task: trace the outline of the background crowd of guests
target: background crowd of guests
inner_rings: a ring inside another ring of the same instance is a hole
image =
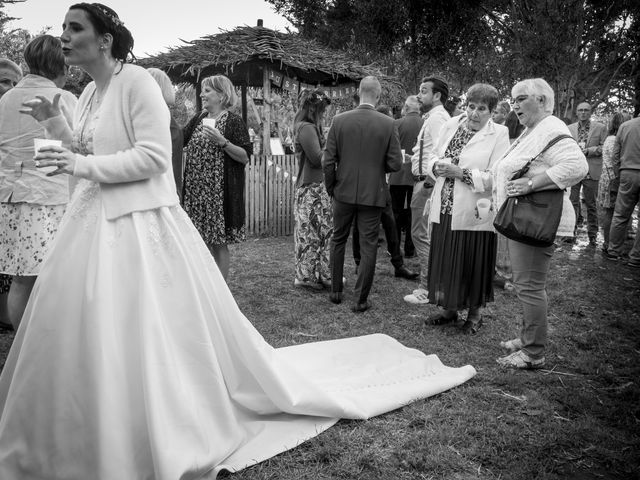
[[[575,107],[578,121],[568,126],[553,115],[553,91],[543,79],[528,79],[513,86],[511,102],[505,101],[492,85],[474,84],[464,95],[465,103],[450,95],[446,80],[433,76],[424,78],[417,94],[406,97],[400,117],[394,120],[389,106],[379,104],[381,89],[375,77],[363,79],[352,110],[335,116],[327,135],[323,129],[325,109],[331,102],[321,89],[302,90],[294,127],[295,150],[298,160],[294,206],[294,286],[317,290],[330,289],[330,301],[341,303],[344,293],[344,255],[347,238],[352,235],[357,278],[352,309],[360,313],[372,307],[368,298],[374,276],[379,230],[382,225],[396,277],[418,281],[417,288],[403,298],[409,303],[438,305],[439,311],[424,320],[431,325],[456,324],[465,334],[476,334],[483,324],[482,309],[493,300],[493,286],[515,289],[525,309],[521,336],[502,343],[509,355],[501,362],[521,368],[543,365],[546,336],[546,278],[553,249],[531,247],[496,234],[491,223],[505,196],[546,188],[566,188],[567,196],[558,235],[561,240],[574,243],[585,207],[589,246],[595,246],[601,229],[605,257],[634,266],[640,265],[640,247],[636,244],[628,254],[622,250],[638,198],[638,122],[625,113],[614,113],[606,124],[591,119],[592,107],[584,101]],[[68,70],[57,39],[46,34],[31,41],[23,55],[30,72],[25,77],[17,64],[0,58],[0,153],[0,213],[3,223],[0,235],[0,327],[17,327],[42,262],[74,187],[70,176],[50,176],[33,165],[33,140],[45,136],[44,128],[33,116],[16,114],[24,102],[40,94],[50,99],[59,93],[58,105],[70,126],[77,99],[63,88]],[[175,191],[226,279],[230,263],[229,244],[244,241],[244,169],[253,151],[246,123],[232,110],[238,100],[235,87],[226,76],[216,75],[201,80],[202,109],[182,128],[171,117],[172,163]],[[564,141],[545,152],[523,180],[510,184],[508,177],[519,163],[538,154],[553,135],[569,133],[575,142]],[[168,76],[160,69],[149,69],[168,107],[175,104],[175,90]],[[404,258],[415,258],[421,270],[413,273],[404,263]]]

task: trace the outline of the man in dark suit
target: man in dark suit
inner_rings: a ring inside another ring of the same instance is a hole
[[[590,246],[595,247],[598,230],[598,218],[596,200],[602,165],[602,146],[608,134],[606,127],[602,123],[591,121],[592,110],[589,103],[583,102],[577,106],[576,113],[579,121],[568,126],[573,137],[579,144],[587,160],[589,167],[589,172],[583,180],[572,187],[570,196],[576,215],[576,234],[578,225],[582,220],[580,201],[580,193],[581,189],[587,209],[587,231]]]
[[[397,131],[393,119],[375,110],[375,106],[381,94],[380,82],[370,75],[361,81],[359,89],[360,103],[357,108],[334,117],[327,139],[322,162],[326,188],[333,201],[334,226],[330,252],[332,283],[330,299],[334,304],[342,302],[344,256],[351,225],[355,216],[360,236],[361,259],[354,291],[356,302],[351,310],[360,313],[370,308],[368,298],[375,271],[378,231],[382,212],[387,200],[386,173],[400,170],[402,162],[402,155]]]
[[[398,130],[401,147],[404,151],[405,157],[400,171],[389,174],[389,188],[392,201],[392,207],[398,234],[398,240],[402,239],[402,230],[405,231],[404,251],[405,257],[414,257],[415,249],[412,239],[411,230],[411,213],[410,209],[414,180],[411,170],[411,156],[424,121],[420,114],[420,103],[414,94],[406,98],[402,111],[402,118],[395,120],[396,126]]]

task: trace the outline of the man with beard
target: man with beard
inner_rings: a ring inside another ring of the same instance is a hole
[[[433,190],[433,184],[427,175],[426,167],[434,145],[445,122],[451,118],[443,106],[449,95],[449,88],[445,81],[437,77],[427,77],[422,80],[417,98],[427,112],[425,120],[418,136],[413,152],[411,169],[415,182],[412,195],[411,206],[411,233],[414,246],[421,268],[420,286],[410,294],[405,296],[403,300],[413,304],[428,304],[427,280],[430,238],[429,233],[428,210],[425,206]]]

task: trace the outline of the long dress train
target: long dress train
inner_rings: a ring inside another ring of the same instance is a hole
[[[0,478],[27,480],[170,480],[213,479],[221,469],[236,471],[293,447],[333,425],[339,418],[366,419],[459,385],[475,375],[474,367],[448,368],[435,357],[407,347],[382,334],[275,349],[268,345],[238,308],[204,242],[181,207],[167,207],[125,215],[114,220],[106,220],[98,184],[81,179],[43,265],[0,379]]]

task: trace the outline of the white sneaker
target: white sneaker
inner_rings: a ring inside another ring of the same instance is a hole
[[[404,296],[404,301],[405,301],[411,304],[429,304],[428,295],[428,291],[422,288],[415,289],[411,294]]]

